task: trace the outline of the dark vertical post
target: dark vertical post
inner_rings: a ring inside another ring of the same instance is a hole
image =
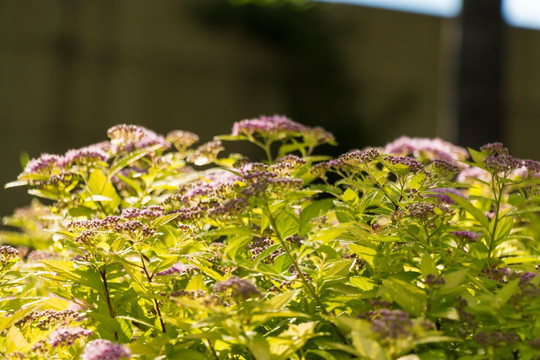
[[[504,25],[501,15],[501,0],[463,0],[463,5],[461,17],[461,50],[459,54],[458,75],[457,115],[458,119],[458,141],[460,145],[476,148],[486,143],[496,141],[504,141],[503,126],[504,115],[502,85],[503,55],[503,39]]]

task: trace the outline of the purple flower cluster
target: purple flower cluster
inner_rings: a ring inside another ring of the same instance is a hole
[[[62,157],[63,156],[45,153],[38,158],[32,159],[26,164],[23,174],[33,174],[46,173],[59,166],[62,161]]]
[[[379,309],[381,310],[373,310],[360,317],[367,318],[371,321],[371,330],[377,334],[381,339],[385,340],[396,339],[409,336],[413,323],[407,312],[400,310]]]
[[[440,159],[452,161],[458,161],[468,159],[468,152],[463,148],[454,145],[438,138],[433,139],[425,138],[412,138],[403,136],[386,145],[383,151],[388,154],[401,155],[407,155],[411,154],[417,157],[424,157],[431,160]]]
[[[118,216],[108,216],[103,219],[99,219],[75,221],[68,224],[68,228],[89,230],[112,230],[119,233],[123,233],[132,235],[135,234],[140,234],[145,237],[153,236],[155,234],[156,230],[138,220],[131,220],[123,221],[126,220]],[[87,231],[80,234],[81,238],[79,240],[84,243],[93,235],[93,231]],[[128,211],[128,216],[134,215],[135,211]]]
[[[130,151],[145,148],[156,145],[161,145],[162,148],[168,149],[171,145],[165,138],[142,126],[134,125],[121,124],[110,128],[107,132],[115,151]]]
[[[52,325],[56,325],[60,324],[65,326],[73,321],[77,322],[81,321],[85,318],[76,311],[70,310],[55,311],[53,310],[45,310],[43,311],[35,311],[25,317],[16,324],[21,325],[36,322],[36,326],[42,328],[48,327]]]
[[[220,293],[224,293],[230,291],[232,296],[236,298],[245,300],[251,297],[260,297],[261,294],[257,287],[247,280],[233,276],[224,281],[218,282],[213,287],[214,291]]]
[[[445,175],[451,176],[457,174],[460,170],[458,166],[454,163],[450,161],[442,159],[435,159],[432,163],[432,167],[439,172]]]
[[[413,158],[408,156],[386,156],[383,160],[387,161],[393,165],[399,164],[404,165],[406,165],[411,173],[415,173],[424,170],[424,167],[420,162]]]
[[[509,153],[508,149],[500,142],[492,142],[494,143],[489,143],[484,145],[480,147],[480,151],[481,151],[487,155],[497,156],[498,155],[508,155]]]
[[[270,166],[270,170],[281,176],[287,176],[292,174],[306,164],[305,160],[297,156],[293,155],[288,155],[278,160],[275,164]]]
[[[355,165],[364,163],[368,163],[376,159],[380,154],[376,149],[368,149],[366,150],[354,150],[341,155],[338,159],[342,162],[348,164],[353,164]]]
[[[106,162],[109,158],[109,154],[104,150],[100,144],[96,144],[78,149],[73,149],[66,152],[61,161],[60,166],[67,167],[73,164],[85,163]]]
[[[482,331],[477,333],[474,337],[474,340],[479,344],[484,347],[499,347],[503,346],[510,345],[520,340],[520,337],[515,333],[505,333],[497,331],[485,332]]]
[[[53,332],[49,337],[49,342],[50,346],[54,348],[60,346],[70,346],[74,344],[76,340],[82,337],[87,337],[92,335],[92,331],[78,327],[73,327],[69,328],[61,328]]]
[[[477,233],[470,231],[461,230],[459,231],[455,231],[451,232],[451,234],[457,237],[461,240],[468,242],[476,242],[479,236]]]
[[[21,176],[32,174],[52,175],[55,172],[63,172],[69,169],[73,164],[93,164],[97,162],[106,162],[110,157],[108,153],[107,148],[103,143],[99,143],[78,149],[72,149],[68,151],[63,155],[50,154],[46,153],[40,155],[38,158],[32,159],[28,162]]]
[[[154,275],[160,276],[189,273],[198,270],[197,266],[192,265],[188,265],[180,263],[176,263],[169,268],[163,271],[157,273]]]
[[[146,207],[144,206],[139,209],[135,208],[128,208],[123,210],[121,216],[126,219],[154,219],[163,215],[164,210],[161,206],[151,205],[153,206]]]
[[[416,218],[423,219],[425,219],[435,214],[435,210],[433,210],[437,207],[435,204],[431,203],[424,202],[420,202],[418,203],[413,203],[407,206],[407,211],[409,216]]]
[[[269,136],[270,135],[295,135],[309,129],[305,126],[295,122],[284,116],[273,115],[275,116],[262,116],[258,118],[242,120],[234,124],[232,130],[232,135],[239,136],[237,135],[247,134],[252,135],[256,134]]]
[[[483,161],[484,161],[486,169],[492,173],[495,174],[501,173],[508,174],[512,171],[517,169],[522,166],[522,160],[517,159],[510,155],[506,155],[502,154],[503,155],[489,155],[485,157]]]
[[[249,245],[247,246],[250,251],[252,255],[252,260],[256,260],[263,252],[274,244],[272,240],[268,238],[255,237]],[[278,248],[271,253],[266,256],[263,260],[264,263],[269,264],[273,263],[274,259],[278,256],[285,252],[282,248]]]
[[[116,344],[108,340],[101,339],[97,339],[92,341],[87,344],[81,357],[82,360],[108,360],[129,359],[131,355],[130,352],[124,345]]]

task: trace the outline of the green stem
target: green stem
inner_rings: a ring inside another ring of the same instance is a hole
[[[492,251],[494,250],[495,241],[495,237],[499,220],[499,216],[501,200],[504,187],[504,184],[500,185],[498,192],[496,188],[495,180],[493,177],[492,182],[492,188],[496,204],[495,215],[494,219],[493,228],[490,235],[490,240],[487,260],[489,268],[492,268],[490,263]]]
[[[105,295],[111,318],[115,319],[115,315],[110,296],[110,294],[106,277],[106,264],[105,264],[103,269],[100,273],[104,284],[104,287]],[[118,339],[119,341],[118,334],[115,330],[114,336],[115,334],[115,338],[118,342]]]
[[[166,330],[165,323],[164,323],[160,309],[159,303],[158,303],[157,299],[153,298],[154,307],[155,309],[159,319],[162,330],[165,334]],[[144,255],[141,253],[139,253],[142,265],[143,270],[150,284],[151,284],[152,280],[152,277],[149,273],[146,267],[144,260]]]

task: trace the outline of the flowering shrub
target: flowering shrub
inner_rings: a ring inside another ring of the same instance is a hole
[[[240,121],[233,126],[232,133],[195,148],[196,134],[175,130],[164,137],[138,125],[117,125],[108,131],[110,140],[60,155],[44,154],[30,161],[12,186],[27,186],[31,194],[43,199],[3,220],[12,228],[1,233],[0,257],[0,352],[5,359],[328,359],[536,359],[540,357],[539,217],[539,162],[513,158],[501,143],[488,144],[478,151],[462,149],[441,140],[401,138],[381,149],[354,150],[333,159],[312,154],[316,146],[334,142],[333,136],[322,128],[310,128],[280,115]],[[268,159],[255,163],[238,154],[220,157],[225,141],[248,141],[263,149]]]

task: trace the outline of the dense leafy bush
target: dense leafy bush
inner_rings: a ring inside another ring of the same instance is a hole
[[[513,158],[499,142],[468,151],[440,140],[401,138],[383,148],[352,151],[334,159],[312,155],[316,146],[334,141],[332,135],[320,128],[307,127],[283,117],[275,116],[237,122],[232,132],[194,149],[198,136],[177,130],[163,137],[141,126],[119,125],[108,130],[110,140],[60,155],[44,154],[29,162],[13,186],[27,186],[31,194],[43,199],[5,219],[11,230],[1,233],[0,348],[3,358],[54,359],[259,359],[531,359],[540,357],[539,248],[539,162]],[[237,154],[219,158],[223,141],[248,141],[264,149],[267,160],[254,163]]]

